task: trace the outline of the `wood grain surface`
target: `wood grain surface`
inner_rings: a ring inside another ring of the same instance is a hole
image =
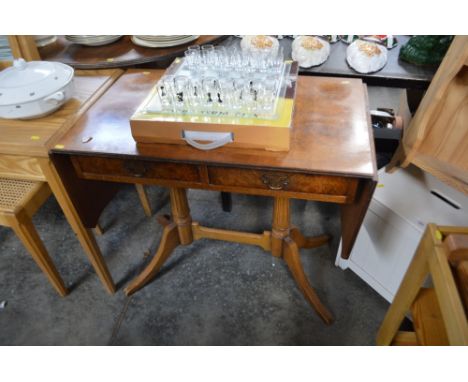
[[[54,152],[70,153],[109,157],[123,157],[136,156],[140,159],[153,159],[185,162],[233,165],[258,168],[351,176],[374,179],[376,175],[375,155],[372,146],[372,134],[369,124],[365,90],[360,79],[349,79],[299,76],[290,152],[284,153],[250,149],[236,149],[227,147],[205,152],[185,145],[153,144],[136,144],[131,135],[129,118],[146,96],[152,87],[163,74],[163,70],[129,70],[104,94],[59,142],[61,149],[53,148]]]
[[[118,69],[96,71],[77,71],[75,78],[75,92],[73,98],[51,115],[40,118],[28,120],[18,120],[0,119],[0,154],[6,154],[26,156],[47,157],[49,147],[54,143],[52,138],[56,139],[72,125],[87,109],[107,88],[116,78],[122,74],[122,71]]]
[[[456,36],[419,106],[404,135],[399,147],[388,168],[389,171],[393,171],[395,166],[406,167],[411,163],[430,173],[446,183],[464,193],[468,195],[468,65],[468,36]]]

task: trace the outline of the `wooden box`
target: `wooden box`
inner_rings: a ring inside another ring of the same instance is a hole
[[[189,144],[201,149],[210,149],[226,145],[234,147],[263,149],[274,151],[289,151],[292,124],[298,68],[297,63],[290,61],[285,63],[280,83],[280,91],[275,104],[274,117],[267,118],[257,117],[241,117],[164,113],[158,109],[159,98],[156,85],[130,119],[132,135],[136,142],[145,143]],[[176,58],[176,66],[182,60]]]

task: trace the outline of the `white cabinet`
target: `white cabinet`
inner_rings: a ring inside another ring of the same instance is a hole
[[[337,256],[336,264],[344,269],[348,268],[352,270],[388,301],[391,302],[407,269],[427,223],[431,222],[443,225],[468,226],[468,196],[463,194],[441,182],[431,175],[413,166],[403,169],[391,174],[386,174],[384,169],[379,171],[379,182],[352,252],[348,260],[344,260]]]

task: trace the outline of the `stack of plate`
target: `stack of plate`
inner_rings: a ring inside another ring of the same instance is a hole
[[[36,46],[40,48],[40,47],[44,47],[53,43],[57,40],[57,36],[55,35],[35,35],[35,38]]]
[[[12,55],[7,36],[5,35],[0,35],[0,61],[9,61],[13,60],[13,59]]]
[[[99,46],[106,45],[112,43],[116,41],[122,37],[122,35],[66,35],[65,38],[70,42],[82,45],[93,46]]]
[[[171,47],[186,44],[195,40],[200,37],[197,35],[134,35],[131,39],[134,44],[145,47],[156,48]]]

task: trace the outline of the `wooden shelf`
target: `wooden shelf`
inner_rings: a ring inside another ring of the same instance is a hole
[[[42,60],[62,62],[78,69],[100,69],[107,68],[126,67],[151,63],[155,66],[161,65],[166,65],[176,57],[182,55],[188,46],[195,44],[201,45],[220,42],[228,36],[216,35],[206,35],[200,36],[197,40],[176,47],[166,48],[147,48],[138,46],[132,43],[131,36],[126,35],[112,44],[95,47],[85,46],[69,42],[64,36],[59,36],[56,42],[48,46],[38,49]]]

